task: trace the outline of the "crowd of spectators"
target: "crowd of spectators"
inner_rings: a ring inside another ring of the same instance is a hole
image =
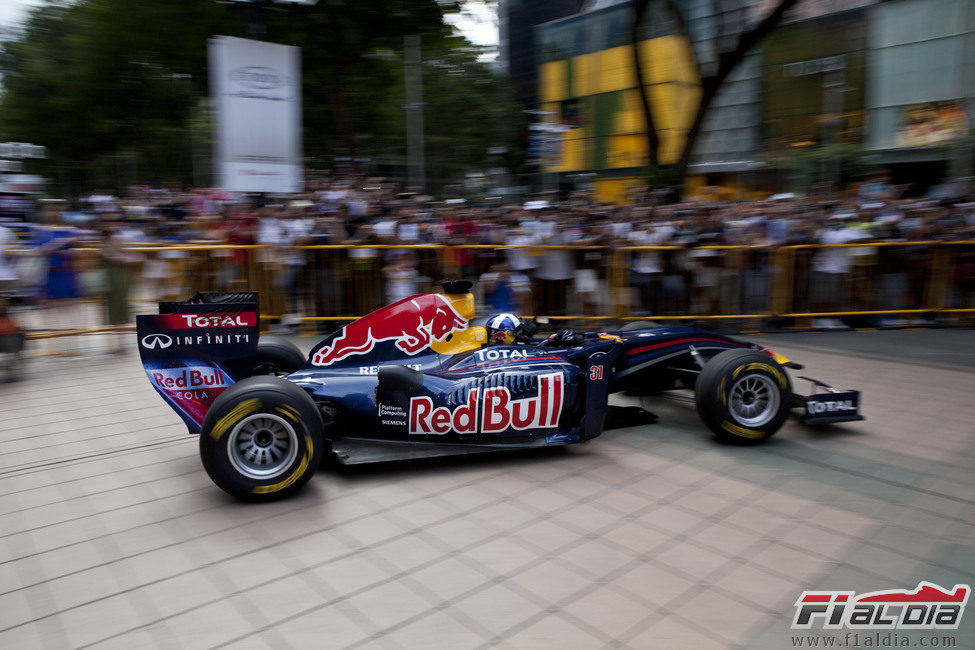
[[[695,201],[659,205],[649,197],[636,197],[624,205],[598,203],[585,192],[513,202],[464,200],[448,188],[444,199],[397,191],[393,186],[372,178],[310,181],[307,192],[285,196],[245,196],[212,189],[182,191],[137,186],[120,198],[106,191],[92,193],[73,206],[55,201],[43,204],[40,222],[11,237],[12,228],[0,226],[0,249],[16,247],[35,252],[13,258],[0,252],[0,290],[29,286],[38,301],[68,301],[93,294],[107,297],[109,324],[129,322],[128,300],[133,284],[149,299],[177,298],[199,288],[227,290],[254,286],[255,267],[269,279],[267,312],[291,317],[360,315],[383,304],[422,291],[447,274],[476,280],[485,310],[556,315],[609,313],[621,300],[633,316],[767,312],[775,248],[790,245],[857,243],[864,246],[795,250],[792,310],[825,313],[856,308],[907,309],[921,304],[932,250],[928,243],[882,248],[869,243],[975,240],[975,202],[899,198],[895,190],[879,181],[847,196],[778,196],[760,201],[726,203]],[[975,286],[972,248],[960,247],[953,261],[949,303],[968,308]],[[228,245],[206,252],[205,266],[194,252],[176,248],[188,244]],[[83,262],[71,252],[84,245],[98,251]],[[133,245],[167,245],[167,250],[132,251]],[[838,327],[837,319],[823,315],[815,326]],[[415,248],[425,244],[447,245],[446,250]],[[618,252],[628,247],[665,247]],[[614,268],[626,276],[609,279]],[[310,244],[335,248],[294,248]],[[253,244],[265,246],[257,249],[235,248]],[[725,245],[754,247],[726,250]]]

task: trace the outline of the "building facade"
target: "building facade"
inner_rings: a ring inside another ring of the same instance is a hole
[[[775,31],[740,63],[715,99],[693,151],[685,184],[688,194],[727,198],[757,196],[777,191],[806,189],[815,183],[833,186],[849,181],[839,158],[853,155],[891,170],[896,179],[929,186],[945,176],[971,176],[972,122],[975,105],[975,2],[968,0],[804,0]],[[644,182],[645,128],[629,39],[633,10],[630,0],[602,0],[586,5],[580,13],[537,27],[538,111],[544,121],[559,125],[562,141],[558,157],[545,161],[544,170],[566,176],[583,175],[593,179],[600,198],[621,201],[630,186]],[[727,49],[741,31],[761,19],[775,3],[770,0],[718,3],[703,0],[683,0],[687,32],[663,17],[658,5],[651,5],[651,17],[640,31],[640,52],[661,143],[660,162],[675,162],[699,96],[699,70],[708,75],[717,63],[717,50]]]
[[[865,144],[892,173],[894,182],[908,182],[919,177],[932,184],[942,178],[957,179],[972,176],[972,127],[975,114],[975,3],[971,0],[896,0],[872,6],[868,30],[871,64],[871,74],[866,97],[868,117]]]
[[[545,171],[569,176],[594,174],[598,194],[609,200],[621,200],[629,187],[639,180],[646,152],[644,122],[630,41],[633,8],[630,1],[616,2],[594,2],[577,15],[544,24],[536,30],[539,68],[539,111],[542,121],[559,124],[563,126],[561,157],[545,163]],[[688,109],[699,97],[699,84],[690,53],[690,42],[669,20],[646,21],[641,30],[639,50],[660,140],[660,159],[664,164],[676,161],[691,117]]]
[[[498,7],[499,33],[499,61],[514,85],[516,96],[527,107],[533,107],[537,104],[538,72],[536,57],[535,27],[544,23],[577,13],[582,7],[585,0],[500,0]]]

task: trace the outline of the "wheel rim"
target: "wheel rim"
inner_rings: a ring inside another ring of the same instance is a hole
[[[755,427],[765,425],[774,418],[779,411],[780,401],[779,391],[771,378],[760,374],[749,374],[738,379],[731,388],[729,403],[730,411],[735,420],[745,426]]]
[[[298,453],[298,435],[291,424],[279,416],[267,413],[258,413],[245,418],[236,425],[228,438],[228,455],[231,463],[238,472],[252,479],[265,479],[272,478],[282,473],[293,463]]]

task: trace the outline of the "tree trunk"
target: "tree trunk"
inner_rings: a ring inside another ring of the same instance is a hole
[[[358,171],[356,138],[355,127],[349,111],[345,92],[341,80],[336,80],[329,84],[329,93],[337,129],[341,140],[352,160],[353,169]]]
[[[741,34],[734,49],[720,54],[718,68],[714,75],[701,78],[701,98],[685,140],[677,165],[675,176],[682,181],[686,176],[693,149],[702,129],[704,120],[711,105],[730,74],[751,50],[780,23],[786,11],[797,4],[800,0],[780,0],[775,8],[752,29]],[[673,11],[680,11],[673,3],[667,2]]]
[[[634,17],[631,27],[630,38],[634,69],[645,122],[646,134],[647,161],[649,176],[655,175],[659,162],[659,136],[656,129],[652,107],[647,90],[639,47],[641,26],[651,0],[637,0],[634,5]]]

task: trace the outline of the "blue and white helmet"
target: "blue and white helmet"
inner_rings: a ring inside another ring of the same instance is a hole
[[[512,313],[499,313],[489,317],[485,324],[485,326],[488,331],[489,337],[496,332],[501,332],[513,330],[518,327],[521,323],[520,319]]]

